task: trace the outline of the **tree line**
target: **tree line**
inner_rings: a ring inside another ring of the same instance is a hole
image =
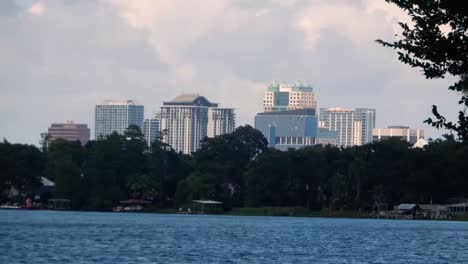
[[[406,142],[398,139],[391,139],[355,147],[345,148],[318,145],[284,151],[268,148],[267,141],[260,132],[249,126],[238,127],[233,133],[202,140],[200,149],[191,156],[176,152],[169,146],[157,139],[149,148],[137,126],[128,128],[123,135],[115,134],[87,143],[84,147],[80,143],[56,139],[42,151],[34,146],[4,142],[0,144],[0,191],[13,187],[27,196],[35,192],[40,185],[40,177],[45,177],[56,183],[52,197],[70,199],[72,208],[87,210],[108,210],[125,199],[142,199],[151,201],[154,208],[175,208],[189,206],[194,199],[206,199],[222,201],[225,211],[235,207],[293,206],[317,210],[325,209],[369,210],[377,204],[390,206],[405,202],[418,203],[446,203],[461,197],[468,197],[468,145],[449,136],[430,142],[425,148],[415,148]],[[1,200],[6,201],[4,192]]]

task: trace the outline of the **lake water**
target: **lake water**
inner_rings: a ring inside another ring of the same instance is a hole
[[[34,211],[14,211],[0,210],[0,263],[12,264],[21,263],[100,263],[104,264],[139,263],[337,263],[390,263],[394,264],[413,263],[468,263],[468,223],[462,222],[407,221],[399,220],[368,220],[274,217],[245,217],[223,216],[104,213]]]

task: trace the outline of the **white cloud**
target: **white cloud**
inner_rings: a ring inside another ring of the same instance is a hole
[[[141,0],[137,1],[117,0],[43,0],[0,10],[0,93],[5,103],[0,104],[0,112],[9,114],[0,116],[0,136],[15,141],[37,143],[38,137],[50,123],[71,119],[93,125],[93,106],[105,99],[135,99],[143,103],[147,114],[159,108],[162,101],[168,100],[183,92],[197,92],[224,106],[238,108],[238,124],[252,123],[255,113],[261,111],[263,91],[269,82],[276,79],[289,81],[308,80],[315,85],[320,106],[377,107],[379,125],[404,124],[426,128],[421,123],[429,114],[431,103],[438,103],[448,112],[455,112],[457,102],[446,89],[449,80],[436,82],[424,80],[420,73],[398,62],[393,51],[375,44],[374,39],[381,38],[391,40],[397,29],[396,21],[404,19],[404,12],[382,0],[316,0],[312,1],[290,0]],[[26,16],[8,14],[31,13]]]

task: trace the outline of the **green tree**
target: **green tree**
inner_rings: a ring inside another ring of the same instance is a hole
[[[56,139],[50,143],[47,153],[47,162],[46,177],[55,182],[54,197],[59,198],[70,199],[72,208],[79,208],[83,206],[85,193],[82,178],[82,170],[84,158],[84,151],[79,141],[71,142],[61,139]]]
[[[202,183],[197,185],[192,188],[185,188],[184,191],[190,190],[198,195],[179,195],[178,197],[192,197],[202,195],[201,199],[216,199],[222,201],[226,210],[233,206],[242,206],[244,201],[245,183],[244,174],[253,160],[268,149],[266,140],[261,132],[247,125],[239,127],[231,133],[212,138],[205,138],[201,143],[200,149],[194,154],[195,164],[195,171],[192,177],[201,178],[198,182],[189,178],[190,183]],[[203,188],[203,191],[195,188],[197,186]],[[189,182],[186,183],[180,186],[186,186]]]
[[[442,0],[429,1],[425,0],[385,0],[392,3],[407,12],[413,24],[399,22],[403,32],[398,40],[391,42],[377,40],[381,45],[396,49],[399,56],[399,60],[413,67],[421,68],[426,78],[443,78],[450,75],[460,78],[457,82],[450,86],[449,89],[461,93],[460,103],[465,109],[459,112],[457,124],[448,120],[439,113],[437,106],[433,106],[433,112],[435,119],[429,117],[425,122],[439,128],[445,128],[456,132],[460,140],[468,141],[468,117],[465,110],[468,105],[468,78],[465,77],[468,72],[468,7],[464,1]]]
[[[41,186],[41,178],[45,163],[42,153],[35,146],[20,144],[12,144],[4,140],[0,145],[0,195],[5,191],[14,188],[21,194],[27,194],[36,190]]]

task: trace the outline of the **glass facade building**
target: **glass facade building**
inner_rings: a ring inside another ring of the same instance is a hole
[[[281,150],[286,150],[290,148],[299,148],[310,145],[314,145],[318,129],[318,121],[314,109],[300,109],[298,110],[277,111],[271,112],[265,112],[257,114],[255,118],[255,128],[262,132],[268,141],[269,146]]]
[[[149,146],[156,140],[159,134],[160,126],[160,121],[159,116],[155,116],[155,118],[151,119],[145,119],[143,122],[142,127],[142,131],[144,138],[148,145]]]
[[[106,101],[102,104],[96,105],[95,112],[95,138],[97,139],[102,136],[107,136],[115,132],[123,134],[126,129],[131,125],[135,125],[141,128],[144,116],[144,106],[136,104],[136,102],[132,100],[125,101]]]

